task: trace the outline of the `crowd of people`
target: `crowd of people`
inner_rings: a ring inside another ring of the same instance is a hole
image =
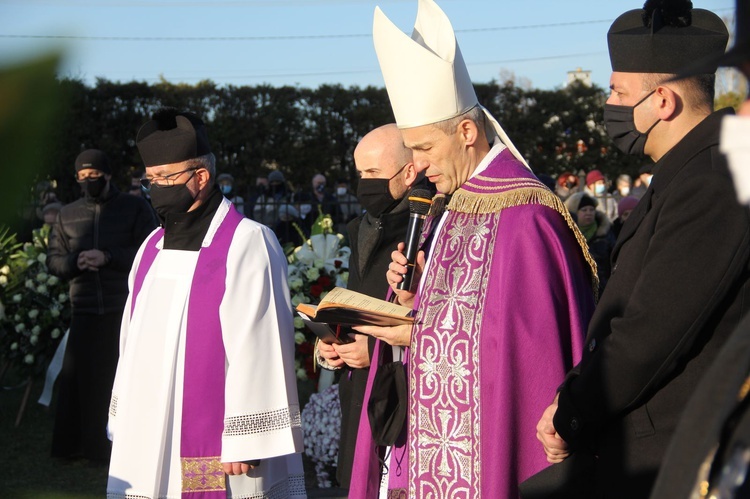
[[[202,118],[188,111],[163,107],[134,134],[143,165],[124,194],[115,187],[107,153],[93,148],[81,152],[73,166],[83,197],[65,206],[47,193],[40,215],[51,225],[49,271],[69,281],[73,314],[60,380],[52,456],[109,462],[108,497],[305,497],[302,431],[294,365],[294,331],[284,246],[302,244],[318,214],[329,214],[351,247],[348,288],[411,308],[414,324],[395,326],[354,325],[344,331],[352,340],[342,344],[317,343],[314,354],[320,367],[338,372],[341,419],[337,480],[352,498],[629,498],[748,497],[750,361],[746,294],[750,288],[750,161],[750,99],[735,117],[730,109],[713,111],[715,70],[720,65],[736,66],[750,77],[750,13],[744,0],[737,0],[737,39],[727,54],[728,31],[721,18],[686,1],[649,2],[616,18],[606,37],[613,71],[603,120],[615,145],[625,153],[649,157],[635,179],[623,174],[608,180],[601,170],[537,177],[496,119],[478,101],[449,19],[433,0],[420,0],[413,36],[407,36],[377,7],[373,27],[375,47],[396,122],[373,128],[355,148],[356,192],[345,178],[330,187],[323,173],[312,176],[309,189],[294,192],[279,169],[257,178],[253,195],[237,193],[233,176],[219,172]],[[404,236],[410,223],[410,195],[430,200],[415,260],[406,258]],[[415,275],[410,288],[399,285],[410,271]],[[375,411],[372,399],[389,402]]]

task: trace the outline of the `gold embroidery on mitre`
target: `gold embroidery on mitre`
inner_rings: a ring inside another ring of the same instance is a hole
[[[226,490],[226,480],[221,461],[220,456],[210,457],[181,458],[182,478],[182,491],[185,493],[215,491],[219,491]]]
[[[571,216],[568,210],[558,196],[539,183],[540,188],[532,186],[517,188],[498,193],[476,193],[459,188],[452,196],[448,206],[449,210],[463,213],[478,214],[484,214],[497,212],[507,208],[531,204],[541,205],[555,210],[562,216],[573,233],[591,270],[595,301],[598,301],[598,289],[599,283],[596,263],[590,253],[585,238]],[[537,181],[530,180],[529,185],[537,184]],[[472,188],[479,187],[472,184]]]

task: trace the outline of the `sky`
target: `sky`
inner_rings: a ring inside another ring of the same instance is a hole
[[[123,82],[135,80],[153,83],[163,78],[173,83],[194,83],[209,79],[220,85],[286,85],[315,88],[323,84],[339,84],[345,86],[384,86],[372,41],[373,12],[376,5],[404,32],[411,34],[417,10],[417,0],[0,0],[0,68],[57,49],[64,54],[59,74],[94,84],[97,77]],[[435,0],[450,19],[473,82],[504,81],[514,75],[518,83],[550,90],[564,85],[568,72],[580,68],[591,72],[593,83],[605,88],[609,85],[610,70],[605,35],[612,21],[623,12],[643,5],[642,0]],[[694,7],[706,8],[729,20],[733,19],[735,0],[693,0]]]

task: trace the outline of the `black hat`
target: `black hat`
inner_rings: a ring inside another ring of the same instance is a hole
[[[717,56],[724,53],[729,36],[725,23],[715,14],[705,9],[693,9],[691,0],[647,0],[643,8],[626,12],[617,18],[608,31],[608,41],[612,70],[618,72],[641,73],[675,73],[694,60]],[[706,68],[706,73],[715,73],[717,65]]]
[[[162,108],[155,113],[150,121],[146,122],[139,130],[136,141],[141,157],[146,167],[177,163],[202,156],[210,153],[207,132],[203,121],[194,114],[189,112],[182,112],[174,108]]]
[[[103,151],[96,149],[89,149],[80,153],[75,160],[75,169],[77,173],[80,170],[89,168],[98,170],[106,174],[111,174],[111,170],[108,158]]]
[[[577,210],[576,211],[580,210],[585,207],[590,206],[595,207],[599,204],[598,203],[595,199],[585,194],[580,197],[580,198]]]
[[[734,42],[732,48],[725,53],[721,54],[712,55],[706,58],[698,60],[692,64],[689,64],[676,73],[682,78],[698,74],[710,72],[710,68],[715,68],[721,66],[741,66],[743,63],[750,62],[750,3],[746,0],[737,0],[735,14],[735,33]]]

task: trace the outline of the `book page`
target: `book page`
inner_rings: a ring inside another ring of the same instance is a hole
[[[411,309],[360,293],[345,289],[346,288],[336,287],[328,293],[318,306],[319,309],[336,306],[376,312],[382,315],[388,315],[402,317],[409,315],[411,313]]]

